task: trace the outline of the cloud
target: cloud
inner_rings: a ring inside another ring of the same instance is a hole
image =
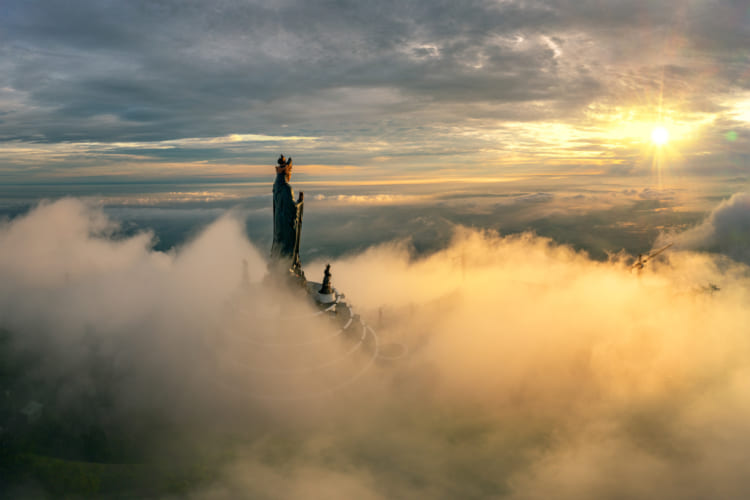
[[[209,8],[199,2],[130,2],[121,6],[81,0],[64,5],[41,0],[33,2],[11,1],[2,20],[3,44],[0,66],[0,141],[13,145],[112,143],[151,143],[155,146],[123,151],[128,156],[142,154],[156,162],[166,156],[197,160],[225,158],[230,162],[258,161],[295,139],[298,150],[322,163],[372,164],[382,157],[406,158],[398,169],[427,154],[459,165],[476,161],[559,159],[561,138],[579,135],[582,142],[566,144],[568,160],[632,163],[634,152],[612,150],[610,124],[592,119],[591,110],[605,110],[615,124],[633,108],[674,112],[692,124],[696,115],[732,113],[731,101],[748,85],[742,55],[747,31],[743,2],[704,2],[665,7],[638,0],[619,2],[465,2],[459,7],[426,1],[369,5],[336,5],[321,1],[264,3],[216,1]],[[566,124],[572,130],[560,138],[531,125]],[[232,145],[211,139],[234,136],[253,139]],[[206,141],[212,146],[200,151],[185,140]],[[101,146],[88,153],[104,161],[108,153]],[[66,165],[80,165],[75,153],[64,158]],[[4,168],[19,168],[12,158]],[[44,164],[53,168],[55,160],[46,157]],[[33,157],[20,162],[38,164]]]
[[[730,198],[723,201],[699,224],[682,232],[676,232],[662,234],[658,243],[674,242],[675,246],[682,249],[709,251],[723,254],[741,262],[750,263],[750,193],[735,193]]]
[[[377,331],[378,347],[405,345],[409,356],[393,362],[373,355],[373,344],[338,335],[333,326],[312,316],[304,300],[265,282],[266,263],[245,236],[235,214],[226,214],[179,248],[164,254],[151,249],[151,233],[125,237],[101,211],[72,198],[42,205],[26,215],[4,223],[0,232],[0,324],[14,336],[7,352],[32,357],[7,388],[14,405],[33,398],[74,427],[94,425],[109,437],[109,448],[116,454],[118,436],[130,435],[131,455],[174,467],[195,459],[206,466],[204,479],[184,483],[195,498],[231,498],[242,492],[268,498],[287,498],[304,492],[327,498],[595,498],[610,497],[639,498],[646,493],[665,498],[706,497],[743,498],[749,486],[743,461],[750,436],[746,395],[750,380],[750,341],[746,338],[748,267],[700,253],[674,250],[638,276],[630,273],[626,261],[597,262],[551,240],[527,234],[501,237],[491,232],[459,229],[448,247],[414,260],[405,244],[385,244],[332,262],[333,283]],[[93,460],[90,448],[69,447],[66,452],[74,460]],[[717,208],[717,214],[734,213],[742,196]],[[305,264],[308,276],[315,279],[325,260]],[[151,481],[159,482],[158,467],[147,469]],[[719,292],[706,292],[708,282],[720,285]],[[104,477],[99,488],[114,488]],[[15,436],[29,429],[20,423]]]
[[[426,201],[429,197],[425,196],[398,194],[382,193],[378,194],[346,195],[348,194],[329,195],[319,194],[314,196],[314,201],[352,204],[398,204],[413,203],[421,201]]]

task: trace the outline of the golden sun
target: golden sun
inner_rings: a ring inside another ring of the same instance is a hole
[[[658,146],[664,145],[668,142],[669,138],[669,132],[664,126],[658,126],[652,129],[651,138],[652,142]]]

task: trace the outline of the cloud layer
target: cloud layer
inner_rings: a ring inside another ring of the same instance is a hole
[[[3,45],[0,51],[0,138],[6,151],[3,169],[23,181],[40,174],[30,167],[45,164],[44,175],[61,175],[60,168],[86,167],[85,174],[124,172],[146,163],[207,162],[223,167],[240,163],[265,164],[281,149],[294,149],[300,159],[331,165],[382,165],[386,159],[401,169],[450,164],[453,168],[475,162],[518,164],[558,162],[567,165],[596,164],[605,159],[628,170],[636,163],[643,130],[621,136],[611,127],[664,119],[684,130],[683,139],[698,142],[681,151],[690,158],[707,150],[729,153],[723,167],[736,162],[747,139],[746,105],[749,82],[746,69],[748,24],[747,6],[741,1],[680,2],[666,6],[640,0],[594,2],[552,1],[463,2],[460,7],[447,2],[380,2],[377,6],[316,1],[239,2],[220,0],[210,5],[185,1],[112,3],[78,0],[64,4],[42,0],[30,2],[9,1],[0,24]],[[705,160],[690,167],[705,172]]]
[[[240,493],[265,498],[300,496],[335,498],[647,498],[743,498],[749,486],[743,461],[750,436],[747,390],[750,383],[750,341],[744,333],[750,318],[746,305],[750,287],[747,266],[699,253],[673,251],[638,275],[630,273],[627,259],[598,262],[550,240],[526,234],[502,238],[490,232],[458,230],[450,247],[414,261],[405,246],[390,243],[332,263],[333,281],[378,332],[379,346],[405,345],[410,355],[398,361],[373,360],[372,345],[339,335],[327,322],[316,320],[300,297],[264,284],[265,262],[243,233],[241,221],[228,213],[181,247],[166,254],[151,250],[151,234],[124,237],[100,211],[71,198],[43,206],[0,227],[0,324],[14,334],[13,352],[36,355],[24,379],[39,382],[25,396],[43,401],[46,412],[66,413],[85,402],[84,420],[97,423],[112,439],[123,432],[151,438],[134,443],[152,460],[178,462],[212,456],[210,474],[187,492],[197,498],[234,498]],[[147,430],[154,421],[169,423],[167,432]],[[312,279],[324,262],[311,262],[305,268]]]

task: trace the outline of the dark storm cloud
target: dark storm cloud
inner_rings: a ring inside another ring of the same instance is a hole
[[[65,2],[9,2],[3,19],[2,86],[13,90],[14,107],[0,125],[1,137],[48,141],[73,140],[154,140],[221,135],[239,131],[278,133],[282,124],[293,124],[296,131],[321,134],[337,132],[345,122],[359,123],[371,134],[372,122],[394,117],[408,126],[410,114],[429,106],[437,107],[431,117],[439,123],[456,123],[481,114],[483,105],[499,105],[492,111],[495,118],[524,118],[523,101],[545,101],[548,115],[566,116],[608,89],[607,65],[635,62],[649,42],[667,43],[671,32],[679,29],[694,50],[733,58],[742,53],[748,28],[740,2],[697,7],[647,2],[386,2],[211,2]],[[358,93],[381,89],[380,99],[371,93],[350,101],[332,117],[324,111],[348,90]],[[690,78],[690,67],[677,65],[671,73],[678,81]],[[717,70],[729,78],[738,69],[730,64]],[[464,103],[461,117],[452,114],[451,103]],[[277,106],[288,99],[298,104],[291,108]]]

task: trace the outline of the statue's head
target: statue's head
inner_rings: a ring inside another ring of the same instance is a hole
[[[282,153],[277,161],[276,172],[277,174],[284,175],[287,182],[289,182],[291,178],[292,166],[292,158],[286,159]]]

